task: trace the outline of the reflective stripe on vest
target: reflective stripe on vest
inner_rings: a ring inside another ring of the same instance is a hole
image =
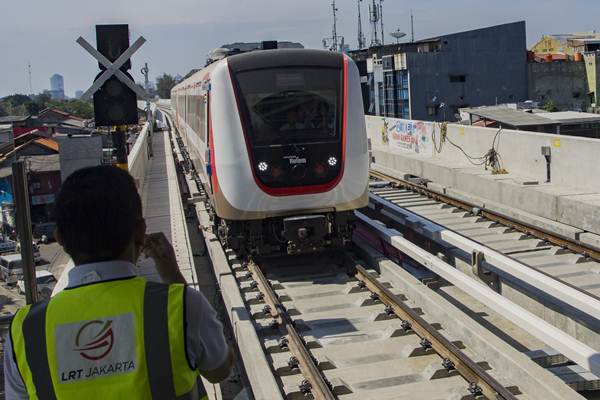
[[[84,399],[89,400],[109,398],[148,399],[183,399],[206,398],[198,373],[188,362],[185,344],[185,286],[179,284],[169,285],[147,282],[140,277],[121,280],[101,282],[65,290],[47,302],[24,307],[16,313],[11,326],[11,337],[17,365],[31,399]]]

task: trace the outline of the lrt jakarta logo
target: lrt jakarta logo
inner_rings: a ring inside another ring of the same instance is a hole
[[[100,360],[109,354],[113,347],[114,343],[114,337],[111,320],[103,321],[95,320],[85,323],[79,330],[75,339],[76,350],[84,358],[90,360]]]

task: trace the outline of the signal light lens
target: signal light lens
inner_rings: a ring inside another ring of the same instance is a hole
[[[262,161],[260,162],[259,162],[257,167],[260,172],[266,172],[268,169],[268,164],[266,162]]]
[[[328,159],[328,162],[329,166],[334,167],[337,165],[338,161],[336,157],[332,156],[331,155]]]

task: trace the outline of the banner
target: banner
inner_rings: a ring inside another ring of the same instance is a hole
[[[384,118],[382,133],[382,141],[391,147],[418,154],[428,155],[432,155],[432,136],[433,124],[427,122],[390,118]]]

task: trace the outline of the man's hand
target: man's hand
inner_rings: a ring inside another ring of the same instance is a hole
[[[146,235],[145,244],[144,242],[143,250],[146,256],[151,258],[155,261],[156,268],[164,283],[186,283],[185,279],[181,273],[178,266],[173,248],[163,233],[159,232]]]

